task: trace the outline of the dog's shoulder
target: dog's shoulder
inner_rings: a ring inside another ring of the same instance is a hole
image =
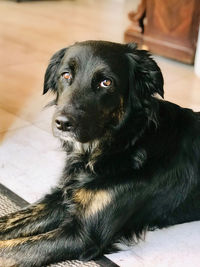
[[[199,139],[200,137],[200,112],[195,112],[191,109],[187,108],[184,108],[176,104],[166,101],[159,100],[159,124],[161,128],[165,128],[166,132],[176,133],[176,132],[180,134],[180,137],[184,137],[188,136],[189,140],[195,137],[195,134]]]

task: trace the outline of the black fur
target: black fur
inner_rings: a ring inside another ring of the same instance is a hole
[[[89,260],[100,256],[104,253],[114,251],[117,243],[121,240],[139,238],[145,230],[166,227],[172,225],[200,219],[200,114],[157,98],[154,94],[164,95],[163,88],[163,78],[160,70],[156,63],[146,51],[137,50],[136,45],[127,45],[98,41],[88,41],[73,45],[56,53],[52,58],[45,74],[44,93],[51,89],[56,95],[56,110],[53,120],[53,129],[55,136],[59,137],[67,154],[66,163],[60,183],[52,192],[37,203],[23,210],[4,217],[0,219],[0,266],[41,266],[67,259]]]

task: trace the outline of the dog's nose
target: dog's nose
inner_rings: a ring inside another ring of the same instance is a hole
[[[72,125],[68,118],[64,116],[58,116],[55,121],[56,126],[58,130],[65,131],[71,131],[72,127]]]

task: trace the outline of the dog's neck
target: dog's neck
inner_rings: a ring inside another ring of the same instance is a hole
[[[67,160],[69,164],[72,163],[77,162],[79,161],[84,162],[85,167],[90,169],[93,173],[94,171],[94,165],[99,155],[101,155],[102,151],[101,141],[99,140],[94,140],[90,142],[84,143],[82,143],[78,141],[73,138],[69,138],[68,140],[63,141],[61,140],[63,148],[67,153]]]
[[[73,138],[69,137],[64,140],[61,140],[62,145],[64,149],[67,153],[69,156],[72,153],[78,154],[93,153],[95,149],[99,146],[99,140],[95,140],[90,142],[84,143],[82,143]]]
[[[129,117],[125,118],[120,126],[120,127],[113,128],[107,131],[105,135],[102,137],[86,143],[82,143],[71,137],[66,137],[65,140],[61,140],[64,149],[67,153],[67,160],[70,166],[74,166],[74,163],[79,163],[90,171],[95,172],[95,168],[100,159],[102,162],[102,155],[104,155],[104,158],[108,156],[112,157],[113,153],[119,153],[131,147],[133,148],[138,140],[139,140],[149,126],[148,120],[143,114],[143,121],[140,117],[139,123],[135,118]],[[127,128],[127,123],[128,119],[129,121],[128,125],[131,125],[131,127]],[[141,125],[141,121],[143,122]]]

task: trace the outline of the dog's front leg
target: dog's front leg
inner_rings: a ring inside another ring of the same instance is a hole
[[[122,198],[120,196],[121,202],[116,201],[116,192],[111,193],[105,190],[93,190],[79,189],[73,196],[74,203],[72,206],[74,207],[73,211],[69,217],[67,216],[65,220],[60,224],[58,228],[51,231],[33,236],[17,238],[15,239],[0,241],[0,259],[3,263],[0,267],[16,266],[25,267],[39,267],[69,259],[89,260],[101,255],[112,247],[113,243],[120,238],[121,229],[131,214],[129,199],[123,194]]]
[[[55,190],[52,194],[47,195],[43,200],[26,208],[10,214],[0,218],[0,240],[14,239],[14,238],[34,235],[45,232],[50,231],[58,227],[58,226],[66,215],[65,211],[67,206],[62,204],[63,200],[62,194],[59,190]]]
[[[83,252],[85,248],[89,246],[94,247],[88,236],[83,229],[79,228],[79,223],[72,221],[70,225],[63,227],[41,234],[35,236],[19,238],[16,239],[0,241],[0,267],[9,267],[13,266],[26,267],[37,267],[46,266],[47,264],[54,263],[68,259],[78,259]]]

